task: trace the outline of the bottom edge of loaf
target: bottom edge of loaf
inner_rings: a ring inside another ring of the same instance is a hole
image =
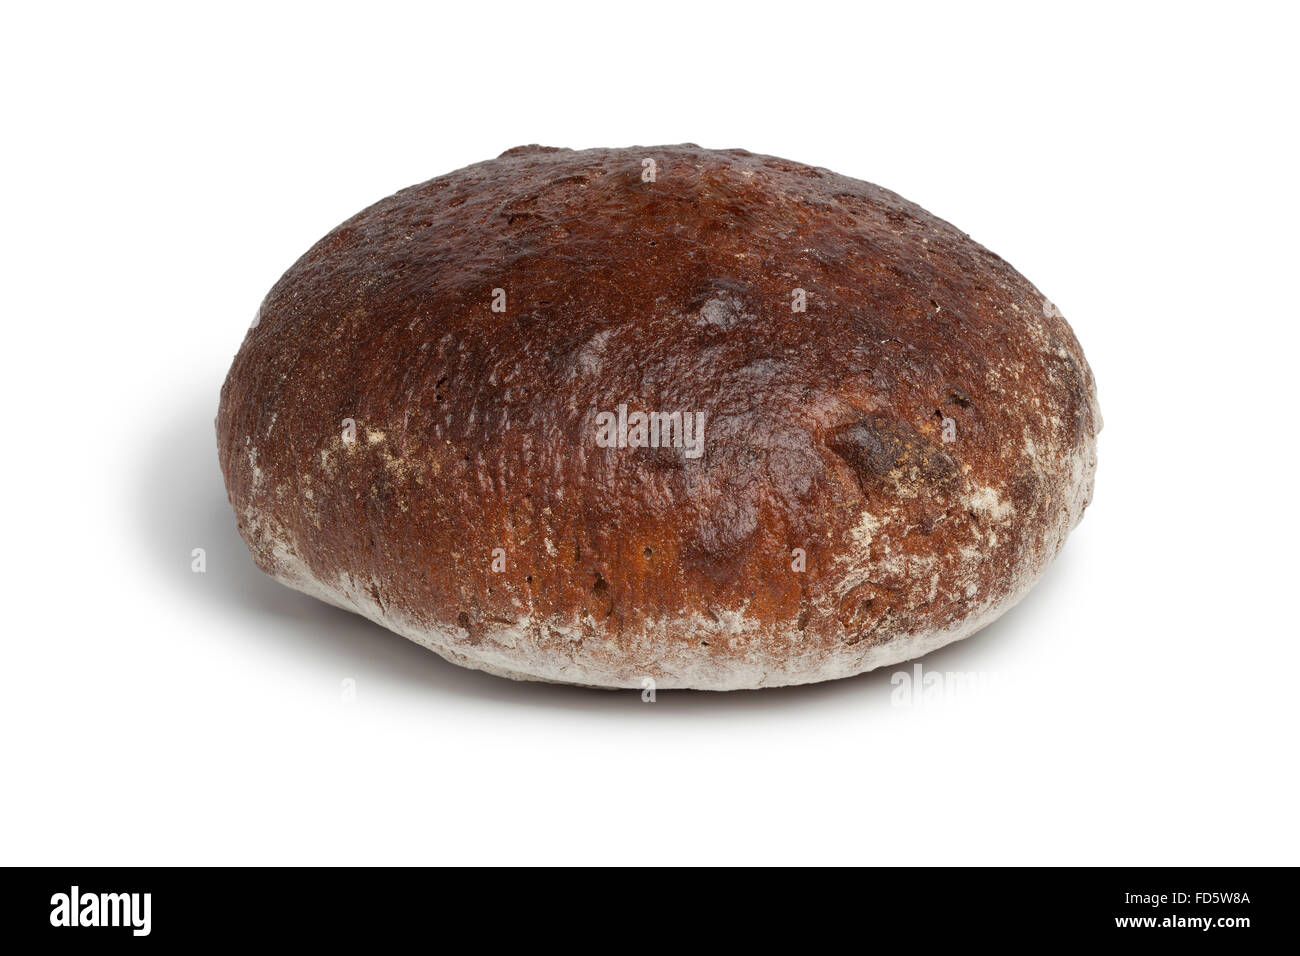
[[[916,659],[975,634],[1002,616],[1028,594],[1038,575],[1003,600],[990,603],[946,629],[898,635],[889,640],[863,649],[848,645],[775,661],[754,653],[725,662],[701,659],[679,660],[675,666],[613,668],[608,665],[565,658],[529,645],[508,647],[494,641],[490,632],[477,644],[469,644],[438,628],[428,628],[402,620],[358,589],[332,586],[318,580],[303,563],[288,569],[280,553],[276,569],[267,573],[284,585],[336,607],[361,616],[433,652],[452,664],[507,679],[573,686],[596,690],[632,689],[726,691],[794,686],[842,679]],[[521,653],[532,657],[526,669],[510,658]]]

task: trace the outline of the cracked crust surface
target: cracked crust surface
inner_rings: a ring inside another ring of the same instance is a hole
[[[834,679],[912,658],[973,633],[1019,600],[1054,557],[1090,500],[1100,419],[1092,374],[1068,323],[1020,273],[955,228],[884,188],[779,158],[685,146],[575,151],[526,146],[394,194],[340,225],[298,261],[267,295],[224,383],[217,420],[219,456],[241,532],[259,566],[286,584],[368,617],[462,665],[510,677],[609,687],[752,688]],[[595,416],[622,405],[633,411],[705,412],[703,455],[690,458],[682,448],[599,448]],[[642,180],[645,158],[655,160],[655,181]],[[791,311],[796,288],[803,290],[806,312]]]

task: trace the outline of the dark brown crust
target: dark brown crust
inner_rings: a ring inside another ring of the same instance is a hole
[[[219,453],[233,507],[259,566],[300,587],[303,573],[350,596],[339,600],[405,630],[443,636],[428,642],[456,660],[519,676],[632,686],[645,674],[668,686],[749,686],[831,676],[873,665],[865,647],[961,630],[964,621],[1012,603],[1054,555],[1089,499],[1098,419],[1092,374],[1070,327],[1009,264],[917,206],[877,186],[773,157],[684,146],[576,151],[527,146],[394,194],[340,225],[298,261],[269,293],[224,383],[217,423]],[[623,403],[636,410],[707,411],[705,453],[692,461],[681,450],[597,448],[594,415]],[[793,289],[806,289],[807,312],[791,312]],[[343,419],[358,423],[355,445],[341,440]],[[506,314],[492,312],[493,289],[506,290]],[[643,158],[656,160],[656,181],[642,181]],[[793,549],[806,551],[806,571],[792,571]],[[505,572],[490,568],[496,548],[505,549]],[[951,419],[957,441],[943,441],[943,419]]]

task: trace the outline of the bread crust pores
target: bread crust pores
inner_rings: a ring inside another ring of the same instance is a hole
[[[959,231],[884,188],[779,158],[686,145],[574,151],[527,146],[394,194],[340,225],[302,257],[268,293],[223,385],[217,427],[220,460],[240,530],[259,566],[285,584],[371,618],[458,663],[509,677],[613,687],[735,689],[829,680],[915,657],[974,632],[1018,601],[1054,557],[1090,500],[1100,419],[1092,373],[1067,322],[1019,272]],[[651,412],[660,447],[640,447]]]

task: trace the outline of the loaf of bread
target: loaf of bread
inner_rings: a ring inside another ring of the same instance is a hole
[[[1000,258],[912,203],[875,185],[779,158],[685,145],[575,151],[530,145],[396,193],[341,224],[296,262],[267,295],[224,383],[216,425],[220,460],[240,531],[259,567],[287,585],[374,620],[458,664],[507,677],[606,687],[744,689],[830,680],[916,657],[977,631],[1020,600],[1059,550],[1091,499],[1100,418],[1092,374],[1071,328],[1036,288]]]

